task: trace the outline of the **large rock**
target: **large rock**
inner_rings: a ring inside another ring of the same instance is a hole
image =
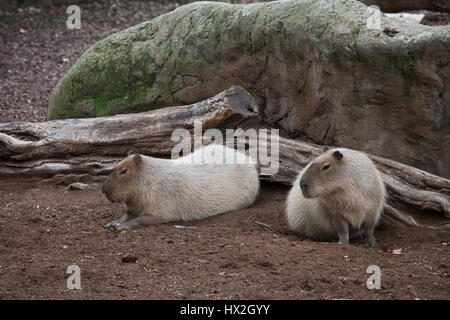
[[[367,20],[373,14],[363,3],[351,0],[334,1],[322,0],[290,0],[276,2],[241,5],[207,2],[194,3],[110,36],[88,49],[57,85],[50,99],[48,119],[76,117],[87,117],[148,110],[171,105],[188,104],[205,99],[233,85],[241,85],[256,97],[260,105],[260,116],[273,127],[280,127],[292,136],[305,135],[317,143],[338,145],[362,150],[410,164],[445,177],[450,177],[450,55],[450,27],[432,27],[381,17],[381,29],[367,29]]]

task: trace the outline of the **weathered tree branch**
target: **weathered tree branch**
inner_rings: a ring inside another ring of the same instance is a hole
[[[0,160],[8,160],[19,161],[40,159],[63,158],[70,156],[90,155],[101,156],[126,155],[132,145],[141,152],[156,155],[168,155],[175,142],[171,142],[170,137],[173,131],[177,128],[192,130],[195,121],[201,122],[204,129],[223,126],[232,127],[236,125],[241,121],[258,114],[258,106],[252,96],[247,93],[243,88],[235,86],[209,99],[188,106],[172,107],[147,112],[96,118],[59,120],[40,123],[17,122],[0,124]],[[43,166],[45,161],[32,161],[33,166]],[[4,169],[0,173],[5,173]]]
[[[131,149],[153,156],[169,156],[175,142],[171,141],[171,133],[177,128],[184,128],[192,131],[194,121],[201,121],[204,130],[215,127],[224,129],[241,125],[248,126],[248,121],[258,113],[258,107],[253,98],[241,87],[233,87],[212,98],[192,105],[166,108],[148,112],[90,119],[73,119],[52,121],[41,123],[12,123],[0,124],[0,176],[48,175],[73,173],[82,174],[103,175],[109,173],[115,164]],[[450,181],[407,165],[377,156],[369,155],[380,171],[389,194],[388,204],[385,210],[385,223],[389,225],[396,224],[415,226],[422,225],[415,218],[416,214],[427,212],[437,212],[450,219]],[[287,184],[292,183],[298,172],[310,161],[322,152],[322,146],[297,140],[279,137],[279,171],[271,176],[261,176],[265,180]]]

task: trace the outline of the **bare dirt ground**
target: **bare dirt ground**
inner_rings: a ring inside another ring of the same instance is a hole
[[[284,219],[284,203],[288,190],[286,186],[265,183],[255,205],[250,208],[199,221],[167,224],[116,233],[102,227],[123,212],[123,206],[109,203],[101,194],[101,180],[93,180],[87,177],[71,177],[47,179],[25,178],[0,180],[0,299],[277,299],[449,299],[450,262],[449,258],[450,232],[414,228],[378,229],[376,233],[379,248],[365,248],[358,238],[346,246],[330,243],[313,242],[289,232]],[[160,5],[151,2],[105,1],[99,4],[82,5],[82,29],[77,31],[65,28],[65,8],[26,8],[14,13],[0,12],[0,121],[44,121],[50,91],[86,48],[105,36],[168,11],[175,6],[167,1]],[[68,290],[66,268],[74,263],[81,268],[81,290]],[[366,268],[371,265],[380,266],[381,274],[381,290],[368,290]],[[68,190],[67,183],[80,180],[89,184],[86,190]],[[421,217],[421,221],[434,226],[444,219],[431,214]]]
[[[347,246],[309,241],[289,232],[284,221],[283,208],[288,188],[265,183],[256,204],[248,209],[228,213],[208,219],[186,223],[182,222],[135,229],[119,233],[104,229],[104,225],[117,217],[124,210],[120,204],[112,205],[101,195],[99,182],[90,182],[87,190],[69,191],[66,185],[57,183],[57,178],[47,181],[28,179],[2,180],[0,187],[0,282],[0,299],[24,298],[77,299],[121,298],[126,299],[311,299],[450,299],[449,286],[449,232],[404,228],[376,231],[379,248],[367,249],[358,238]],[[67,290],[65,269],[73,264],[80,266],[82,290]],[[380,290],[369,290],[366,286],[367,275],[366,270],[369,265],[379,265],[382,273]],[[430,223],[439,220],[429,216]],[[401,249],[401,254],[393,254],[396,249]],[[174,225],[181,225],[187,228],[178,228]]]

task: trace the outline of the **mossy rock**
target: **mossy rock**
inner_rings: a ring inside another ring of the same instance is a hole
[[[369,30],[367,22],[371,13],[365,5],[355,0],[330,1],[326,0],[290,0],[241,5],[212,2],[199,2],[180,7],[171,12],[112,35],[94,45],[84,53],[58,84],[50,97],[48,119],[83,117],[93,117],[150,110],[167,106],[191,103],[205,99],[233,85],[240,85],[254,95],[260,105],[261,117],[268,123],[293,135],[304,134],[318,143],[333,144],[363,150],[421,167],[445,176],[450,176],[450,155],[442,150],[450,146],[449,126],[450,102],[449,86],[450,72],[450,27],[430,27],[381,16],[381,29]]]

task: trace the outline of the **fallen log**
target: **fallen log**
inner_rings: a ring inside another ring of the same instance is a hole
[[[172,107],[146,112],[95,118],[58,120],[39,123],[19,122],[6,123],[0,124],[0,160],[19,161],[42,159],[47,160],[29,161],[29,168],[55,167],[55,171],[63,167],[56,165],[57,161],[48,159],[68,158],[68,156],[93,155],[97,157],[102,156],[126,155],[132,146],[141,153],[162,156],[170,154],[171,149],[175,143],[170,140],[171,133],[177,128],[192,130],[195,122],[201,122],[203,129],[227,127],[233,127],[248,118],[258,115],[258,105],[250,94],[240,87],[234,86],[207,100],[186,106]],[[20,171],[26,169],[23,165],[18,167],[12,162],[7,164],[3,163],[0,170],[0,174],[14,173],[16,168]]]
[[[58,174],[80,174],[103,175],[108,174],[130,149],[152,156],[168,157],[175,143],[171,139],[172,131],[178,128],[184,128],[192,132],[194,121],[201,121],[204,130],[211,128],[223,129],[240,126],[248,127],[251,119],[258,115],[258,107],[253,98],[241,87],[233,87],[214,97],[192,105],[166,108],[142,113],[90,119],[74,119],[50,121],[42,123],[24,123],[20,122],[0,124],[0,176],[29,176],[33,175],[48,176]],[[380,170],[389,195],[388,204],[385,210],[385,223],[412,226],[421,226],[416,218],[419,213],[434,212],[450,218],[450,180],[426,172],[419,169],[377,156],[369,155]],[[279,171],[273,175],[260,177],[265,180],[286,184],[292,183],[298,172],[310,161],[322,152],[322,146],[306,142],[279,137]],[[260,142],[259,147],[263,147],[270,142]]]

